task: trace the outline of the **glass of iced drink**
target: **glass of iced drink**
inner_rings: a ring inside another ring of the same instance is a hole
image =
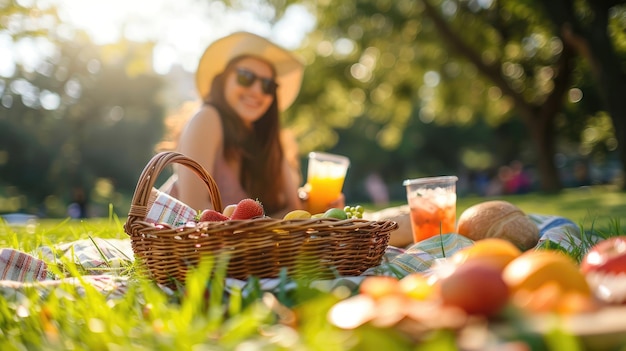
[[[456,176],[441,176],[437,177],[429,177],[405,180],[402,184],[406,187],[407,195],[407,199],[410,209],[411,222],[414,241],[415,243],[440,234],[452,233],[455,231],[456,219],[456,183],[458,179]]]
[[[347,157],[339,155],[321,152],[310,152],[308,160],[307,180],[308,194],[308,202],[309,210],[312,214],[321,213],[327,210],[330,203],[338,199],[341,193],[345,178],[350,162]]]

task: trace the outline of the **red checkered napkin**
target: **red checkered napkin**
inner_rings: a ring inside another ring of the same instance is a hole
[[[179,200],[165,193],[153,188],[148,202],[149,210],[145,220],[151,223],[166,223],[172,226],[179,226],[193,220],[197,213],[197,211]]]

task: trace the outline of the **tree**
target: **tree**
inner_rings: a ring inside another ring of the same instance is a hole
[[[626,174],[626,100],[623,95],[626,90],[626,39],[624,35],[626,27],[624,19],[626,14],[625,1],[621,0],[589,0],[582,2],[577,2],[570,0],[559,0],[542,2],[554,25],[556,31],[567,45],[575,49],[585,60],[590,66],[595,82],[595,86],[601,96],[605,108],[610,114],[621,161],[623,173]],[[626,190],[626,182],[622,182],[622,190]]]
[[[570,41],[562,40],[544,11],[533,1],[476,1],[468,0],[372,1],[307,3],[318,18],[317,27],[303,47],[304,56],[309,59],[307,84],[291,120],[302,127],[304,140],[325,139],[331,145],[336,142],[332,130],[322,127],[344,128],[353,124],[355,119],[363,117],[383,123],[375,141],[387,149],[396,148],[414,109],[422,122],[440,125],[467,125],[482,119],[495,128],[513,117],[521,120],[533,147],[531,162],[536,163],[541,175],[541,189],[547,192],[558,192],[562,187],[554,161],[561,128],[573,125],[584,127],[587,116],[577,113],[564,113],[569,92],[583,81],[584,62],[577,59],[577,51]]]
[[[105,199],[120,207],[126,205],[120,193],[127,194],[133,190],[141,170],[154,152],[154,145],[162,138],[165,103],[159,98],[164,84],[163,79],[152,72],[150,64],[152,44],[122,41],[114,45],[94,46],[81,31],[76,31],[73,36],[58,36],[56,24],[34,31],[12,33],[13,40],[38,41],[46,43],[48,49],[40,60],[29,65],[18,61],[13,75],[0,78],[1,91],[0,98],[0,185],[10,187],[28,198],[22,209],[34,213],[41,204],[48,204],[48,215],[66,215],[64,206],[49,206],[70,202],[75,188],[81,188],[88,195],[98,195],[93,186],[100,180],[106,180],[114,186],[109,197]],[[13,16],[22,16],[22,12],[17,10]]]

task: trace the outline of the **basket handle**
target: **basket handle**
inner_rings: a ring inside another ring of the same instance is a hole
[[[204,182],[209,192],[213,208],[218,211],[222,212],[222,202],[218,187],[214,180],[204,167],[192,159],[178,152],[168,151],[159,153],[152,158],[142,171],[133,195],[129,212],[128,222],[131,223],[137,220],[143,221],[148,213],[147,205],[153,187],[159,174],[171,163],[177,163],[187,167],[196,173]]]

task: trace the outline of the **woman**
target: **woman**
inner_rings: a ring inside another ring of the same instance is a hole
[[[295,176],[293,166],[288,162],[281,144],[281,131],[279,113],[291,105],[299,92],[303,73],[303,65],[294,55],[267,40],[251,33],[238,32],[216,41],[207,48],[200,61],[196,74],[196,86],[203,103],[199,110],[187,123],[183,129],[178,142],[178,151],[195,160],[202,165],[217,183],[224,205],[233,204],[244,198],[255,198],[262,202],[267,215],[280,218],[289,211],[306,207],[298,196],[299,178]],[[211,202],[204,184],[193,171],[178,166],[173,177],[160,189],[167,192],[195,209],[211,208]],[[343,207],[343,199],[328,206]]]

